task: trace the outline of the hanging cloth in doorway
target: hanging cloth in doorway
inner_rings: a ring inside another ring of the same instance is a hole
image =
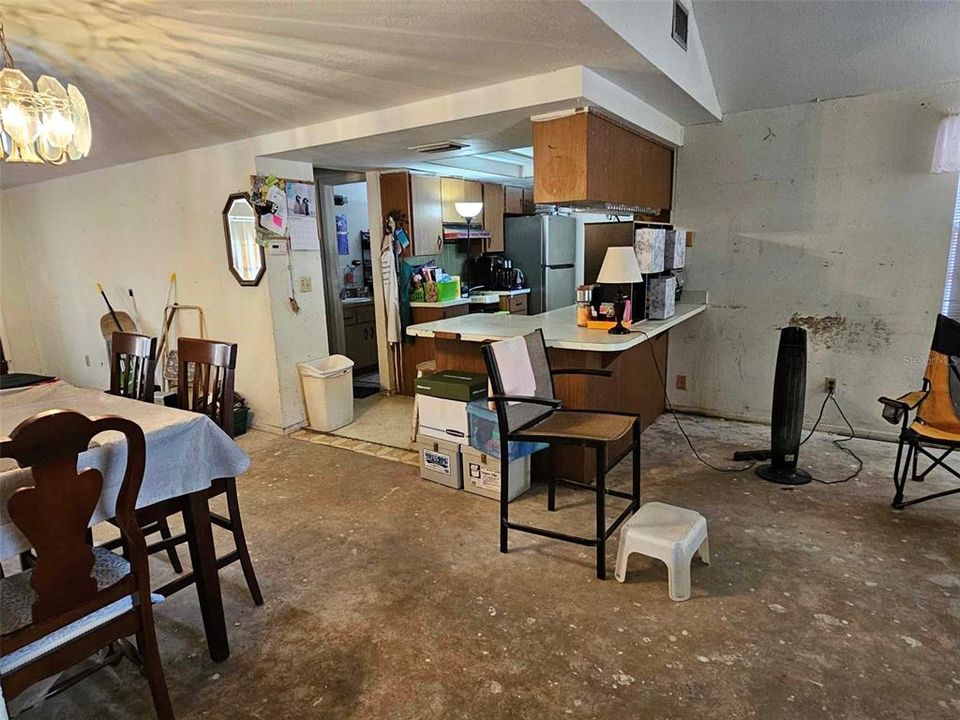
[[[392,243],[383,242],[385,246],[380,258],[381,271],[384,293],[386,324],[386,336],[389,343],[399,343],[401,338],[400,331],[399,285],[396,264]]]

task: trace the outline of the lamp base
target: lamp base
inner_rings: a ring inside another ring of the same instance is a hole
[[[754,472],[760,477],[771,482],[784,485],[803,485],[811,482],[812,476],[804,470],[798,468],[782,467],[776,467],[772,464],[759,465]]]
[[[619,335],[629,334],[630,330],[621,323],[619,323],[608,330],[608,334]]]

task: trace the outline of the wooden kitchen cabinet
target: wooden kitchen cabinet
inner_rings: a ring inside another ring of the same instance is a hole
[[[586,205],[607,203],[661,210],[671,209],[673,167],[673,151],[602,116],[589,112],[583,112],[533,124],[534,170],[534,198],[537,203]]]
[[[455,208],[455,203],[464,200],[464,180],[460,178],[442,177],[440,180],[441,187],[442,223],[458,224],[462,224],[464,221]]]
[[[504,186],[504,212],[508,214],[520,215],[524,213],[524,188],[515,186]]]
[[[501,185],[493,183],[483,183],[484,227],[490,234],[490,238],[485,241],[485,252],[491,253],[503,252],[505,248],[504,241],[504,214],[505,190]]]
[[[528,315],[528,297],[525,293],[521,295],[505,295],[500,297],[499,307],[501,311],[505,311],[513,314]]]
[[[414,244],[414,255],[438,255],[442,251],[443,237],[441,190],[441,179],[436,176],[411,174],[411,186],[413,225],[416,238]]]
[[[403,251],[402,256],[420,255],[438,255],[442,248],[443,236],[441,205],[441,187],[439,178],[427,175],[415,175],[408,172],[383,173],[380,178],[381,204],[385,220],[392,212],[400,217],[400,223],[410,240],[410,245]]]
[[[466,220],[456,210],[455,203],[463,201],[478,202],[483,202],[483,184],[478,181],[465,180],[461,178],[441,177],[442,222],[451,224],[464,225]],[[479,215],[472,219],[471,226],[483,227],[484,215],[482,210]]]
[[[375,310],[372,303],[357,305],[345,305],[343,309],[345,345],[345,354],[355,363],[355,372],[378,366],[377,337],[375,321]]]

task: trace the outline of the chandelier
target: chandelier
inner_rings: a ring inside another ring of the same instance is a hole
[[[58,165],[85,157],[89,154],[92,138],[89,114],[84,97],[74,85],[68,84],[66,90],[58,80],[46,75],[39,76],[35,89],[30,79],[15,66],[5,40],[2,23],[0,23],[0,45],[3,66],[0,70],[0,160],[10,163],[47,163]]]

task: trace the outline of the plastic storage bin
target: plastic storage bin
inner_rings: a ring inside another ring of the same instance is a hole
[[[419,435],[416,443],[419,451],[421,475],[423,479],[438,483],[456,489],[462,489],[460,448],[459,444],[436,439],[428,436]]]
[[[467,408],[469,431],[469,446],[492,457],[500,459],[500,437],[496,411],[489,409],[487,400],[479,400],[468,403]],[[508,456],[511,461],[521,458],[548,447],[546,443],[510,441],[508,449]]]
[[[303,387],[309,427],[314,430],[328,432],[349,424],[353,421],[353,382],[352,377],[353,361],[343,355],[333,355],[322,359],[298,364]]]
[[[501,460],[466,446],[461,446],[461,454],[463,465],[463,490],[496,500],[500,500],[501,486]],[[509,483],[508,500],[512,500],[529,490],[531,482],[531,461],[529,455],[510,462],[509,469]]]

